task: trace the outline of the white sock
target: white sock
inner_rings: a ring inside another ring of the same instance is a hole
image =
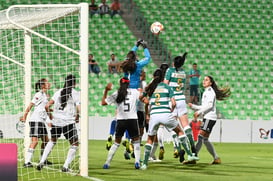
[[[113,157],[115,154],[120,145],[121,144],[115,143],[111,146],[111,147],[108,153],[107,159],[105,163],[105,164],[110,165],[110,163],[113,158]]]
[[[174,149],[177,149],[179,147],[179,143],[177,134],[173,131],[172,130],[172,135],[173,141]]]
[[[47,158],[53,148],[56,143],[56,142],[49,141],[44,149],[44,151],[41,159],[39,164],[43,164]]]
[[[66,160],[63,166],[63,167],[68,168],[69,164],[72,162],[75,157],[75,156],[78,146],[72,145],[69,150],[67,156]]]
[[[140,163],[140,140],[136,140],[138,141],[133,141],[134,150],[135,160],[135,164],[136,162]]]
[[[158,145],[157,141],[156,143],[155,141],[152,146],[151,152],[150,153],[150,157],[154,157],[153,158],[155,157],[155,153],[157,149]]]
[[[164,133],[163,135],[164,130],[164,126],[160,125],[157,132],[158,142],[160,147],[164,147]]]
[[[32,156],[33,158],[34,150],[33,148],[29,148],[26,155],[25,163],[31,162]]]

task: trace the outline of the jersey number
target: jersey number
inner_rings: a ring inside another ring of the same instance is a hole
[[[156,99],[155,100],[155,104],[156,106],[160,106],[160,101],[159,103],[160,95],[161,94],[155,94]]]
[[[177,81],[178,87],[176,87],[176,91],[181,91],[181,90],[183,86],[182,79],[179,78]]]
[[[130,110],[130,103],[126,102],[127,100],[128,102],[129,98],[126,98],[124,101],[124,112],[129,112]]]

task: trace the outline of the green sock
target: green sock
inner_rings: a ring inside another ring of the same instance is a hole
[[[181,150],[181,148],[179,142],[177,142],[177,134],[173,134],[172,136],[174,141],[174,145],[178,152],[182,151]]]
[[[143,163],[147,165],[148,165],[148,161],[151,151],[152,147],[153,146],[149,144],[145,144],[144,157]]]
[[[179,140],[187,154],[191,156],[192,156],[192,153],[191,153],[189,145],[188,140],[186,136],[187,135],[181,135],[183,136],[179,136]]]
[[[184,130],[186,135],[187,136],[190,143],[191,147],[195,147],[194,143],[195,145],[192,133],[192,129],[191,128],[187,128],[189,129]]]

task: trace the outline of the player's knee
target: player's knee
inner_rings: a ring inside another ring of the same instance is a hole
[[[204,139],[203,135],[199,134],[198,137],[198,141],[203,141]]]
[[[135,139],[137,140],[132,140],[132,144],[135,144],[140,143],[140,139]]]
[[[206,137],[203,138],[204,143],[210,142],[209,141],[207,137]]]
[[[70,149],[77,150],[78,148],[78,146],[76,145],[72,145],[71,144]]]

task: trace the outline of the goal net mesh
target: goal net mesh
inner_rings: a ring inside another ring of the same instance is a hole
[[[80,7],[71,5],[71,7],[65,6],[54,7],[50,5],[46,6],[15,6],[0,12],[0,99],[1,103],[0,114],[0,144],[9,143],[16,143],[18,148],[18,180],[36,180],[40,178],[59,177],[61,173],[60,171],[65,160],[70,146],[68,141],[61,137],[53,149],[48,158],[54,165],[46,166],[40,172],[35,169],[41,157],[41,139],[35,149],[34,155],[32,159],[33,168],[23,168],[25,152],[29,145],[24,145],[24,140],[30,140],[29,136],[28,122],[22,124],[19,120],[35,93],[35,83],[40,79],[45,78],[52,84],[49,93],[51,98],[54,92],[63,87],[65,78],[69,74],[76,75],[77,83],[76,89],[80,90],[80,57],[78,52],[80,52]],[[25,86],[27,86],[25,81],[26,71],[25,62],[26,52],[29,52],[31,57],[31,90],[29,102],[25,102]],[[71,172],[75,174],[79,173],[79,151],[77,151],[76,157],[70,165]],[[31,41],[31,48],[26,48],[25,34],[29,34]],[[28,116],[30,118],[31,111]],[[48,131],[50,138],[50,131]]]

